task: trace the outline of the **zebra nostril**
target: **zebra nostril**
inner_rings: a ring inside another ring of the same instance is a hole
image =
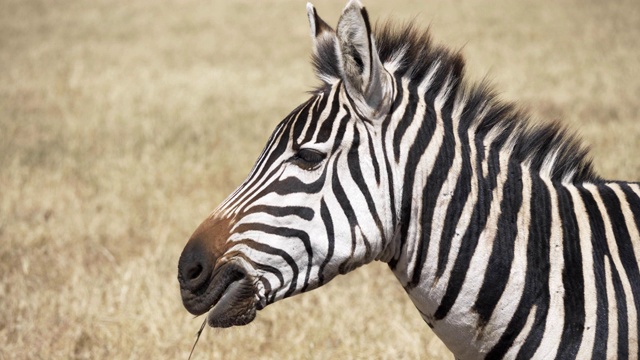
[[[186,280],[190,281],[198,278],[202,272],[203,268],[203,266],[199,263],[192,267],[187,270],[187,274]]]
[[[210,272],[210,267],[200,262],[184,262],[181,264],[179,280],[182,288],[193,292],[197,291],[208,283]]]
[[[182,289],[192,292],[195,292],[207,285],[215,262],[214,258],[212,259],[209,251],[197,241],[189,243],[185,248],[180,258],[178,266],[179,270],[179,274],[178,279]]]

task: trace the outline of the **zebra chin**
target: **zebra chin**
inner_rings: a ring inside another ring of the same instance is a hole
[[[243,267],[235,262],[229,262],[217,267],[206,282],[196,289],[191,289],[181,286],[181,294],[184,307],[192,314],[198,316],[208,312],[207,319],[209,326],[216,328],[224,328],[234,326],[246,325],[255,319],[256,312],[263,307],[258,299],[258,291],[254,286],[254,282],[252,278]]]

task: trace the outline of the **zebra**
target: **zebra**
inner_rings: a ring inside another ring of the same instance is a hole
[[[367,11],[358,0],[350,0],[343,11],[335,30],[320,18],[313,5],[306,4],[313,46],[313,66],[322,86],[278,124],[245,181],[200,224],[186,244],[178,262],[178,277],[183,305],[193,315],[205,314],[209,326],[221,328],[249,324],[260,309],[281,299],[318,288],[334,278],[375,260],[387,263],[425,321],[457,358],[638,358],[640,291],[640,183],[603,180],[594,170],[587,150],[574,135],[556,123],[536,124],[514,104],[499,100],[488,83],[468,84],[463,81],[464,61],[460,53],[433,44],[429,33],[415,26],[385,23],[372,30]]]

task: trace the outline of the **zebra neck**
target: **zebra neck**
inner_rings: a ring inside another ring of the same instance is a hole
[[[483,161],[469,161],[459,156],[452,161],[444,178],[429,177],[421,184],[422,196],[414,197],[422,201],[411,205],[411,214],[400,258],[392,269],[427,323],[456,354],[466,354],[473,359],[474,355],[486,353],[486,344],[478,339],[478,329],[484,324],[490,324],[491,331],[504,328],[507,324],[499,319],[491,319],[493,307],[517,303],[517,299],[508,294],[501,297],[500,286],[504,289],[510,280],[514,287],[524,279],[510,279],[510,274],[526,274],[526,263],[523,259],[522,251],[512,256],[518,258],[509,264],[498,264],[509,261],[509,257],[503,257],[503,252],[514,254],[514,249],[526,249],[522,242],[525,237],[518,229],[528,229],[527,217],[532,205],[544,199],[532,195],[533,182],[540,185],[541,180],[534,177],[520,164],[510,161],[508,154],[497,152],[486,153]],[[484,282],[485,275],[492,261],[491,282]],[[486,299],[491,305],[482,307],[478,299]],[[493,247],[499,237],[501,247]]]
[[[484,296],[492,289],[481,284],[489,261],[501,261],[500,257],[491,257],[491,247],[497,237],[508,239],[509,246],[516,247],[517,240],[522,238],[517,230],[525,226],[504,226],[524,223],[532,201],[523,202],[524,192],[531,194],[532,175],[523,164],[514,161],[508,151],[485,146],[478,146],[472,133],[462,140],[454,122],[438,121],[423,154],[438,154],[434,157],[420,156],[417,164],[405,166],[415,171],[405,171],[402,182],[404,186],[399,207],[401,220],[396,241],[397,255],[389,264],[425,320],[445,342],[448,335],[458,340],[460,335],[473,340],[479,322],[488,322],[486,315],[480,316],[472,309],[479,292]],[[452,309],[450,321],[461,326],[443,326],[442,321]],[[456,354],[479,352],[472,345],[469,349],[457,349]],[[498,274],[503,285],[510,276],[508,271]],[[494,321],[491,326],[505,326]],[[517,273],[524,273],[526,269],[520,269]],[[435,112],[436,117],[442,119],[439,113]],[[507,296],[500,301],[509,301]],[[466,343],[455,340],[455,344]],[[467,344],[476,344],[470,340]]]

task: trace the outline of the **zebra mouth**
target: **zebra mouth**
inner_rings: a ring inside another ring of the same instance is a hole
[[[212,273],[210,283],[199,293],[183,294],[183,302],[186,308],[194,315],[200,315],[208,312],[207,319],[209,326],[216,328],[223,328],[248,324],[255,318],[257,309],[257,298],[253,283],[242,267],[234,263],[230,262],[219,267]]]
[[[230,282],[217,302],[212,307],[207,316],[207,322],[211,327],[218,328],[223,328],[233,326],[245,325],[251,322],[256,317],[256,304],[253,287],[247,284],[247,280],[243,279]]]

